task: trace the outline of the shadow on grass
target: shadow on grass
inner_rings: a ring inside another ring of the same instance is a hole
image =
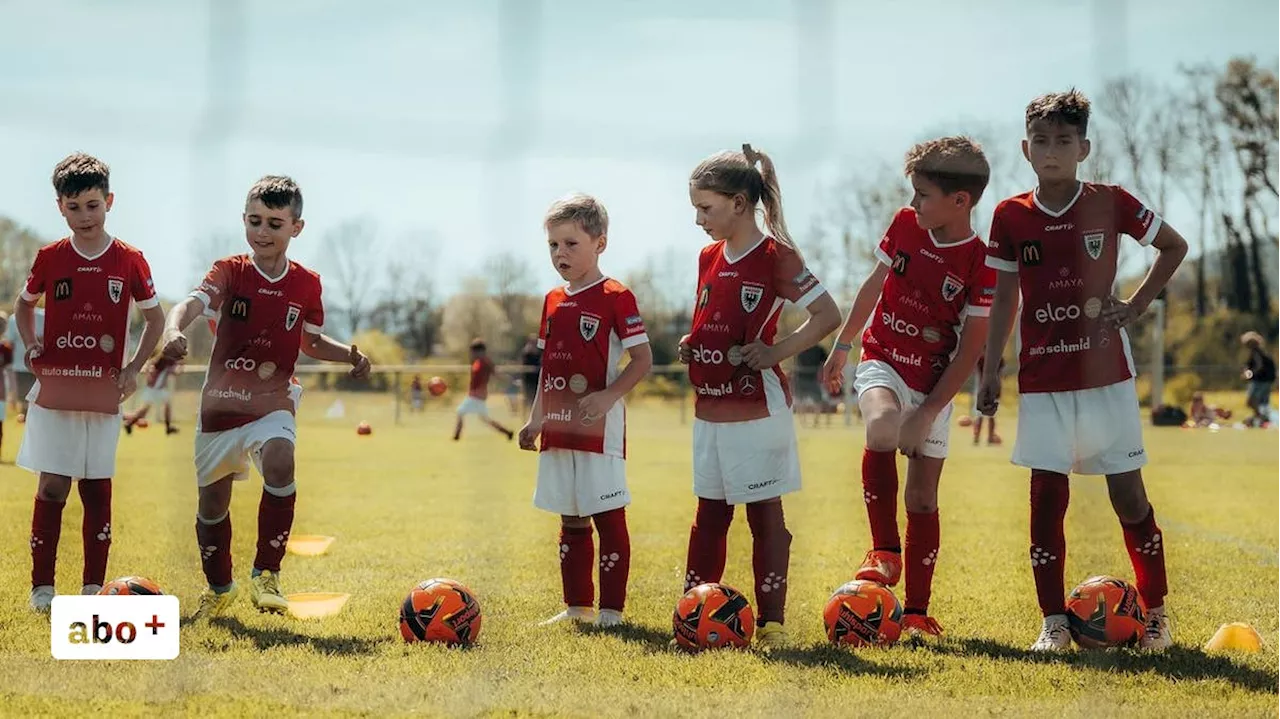
[[[1205,680],[1220,679],[1247,691],[1276,694],[1279,677],[1275,672],[1253,668],[1238,662],[1228,656],[1204,653],[1200,648],[1175,646],[1161,653],[1144,653],[1131,649],[1095,650],[1076,650],[1060,653],[1033,653],[1022,647],[1009,645],[985,639],[968,638],[929,644],[928,648],[937,653],[964,657],[981,656],[1004,661],[1018,661],[1039,664],[1059,664],[1065,666],[1135,674],[1151,672],[1172,680]]]
[[[256,649],[261,650],[282,646],[286,647],[307,646],[323,654],[343,656],[371,655],[392,642],[392,639],[371,640],[352,636],[307,636],[287,627],[259,627],[247,625],[234,617],[221,617],[210,620],[210,624],[226,629],[237,639],[246,639],[254,643]]]

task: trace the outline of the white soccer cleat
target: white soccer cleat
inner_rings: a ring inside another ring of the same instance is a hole
[[[29,605],[32,610],[38,613],[49,613],[51,609],[51,604],[55,594],[54,587],[49,585],[43,585],[35,587],[31,591],[29,601]]]
[[[540,623],[540,626],[546,626],[556,624],[567,621],[592,623],[595,619],[594,610],[590,607],[570,607],[565,610],[550,618]]]
[[[1148,617],[1144,632],[1139,641],[1139,648],[1144,651],[1162,651],[1171,647],[1173,643],[1170,621],[1162,607],[1149,611]]]
[[[87,584],[82,586],[81,595],[96,595],[102,590],[102,586],[97,584]]]
[[[610,609],[600,609],[598,616],[594,619],[594,624],[599,627],[613,627],[622,624],[624,620],[622,612]]]
[[[1068,621],[1065,615],[1058,614],[1045,617],[1041,632],[1037,640],[1030,646],[1030,651],[1037,652],[1056,652],[1068,650],[1071,645],[1071,638],[1068,626]]]

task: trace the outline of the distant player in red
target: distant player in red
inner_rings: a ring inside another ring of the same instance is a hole
[[[910,207],[899,210],[874,253],[879,262],[862,285],[822,374],[833,393],[841,390],[845,365],[854,338],[861,333],[862,354],[853,380],[867,432],[862,464],[864,498],[871,527],[872,547],[855,577],[894,586],[907,568],[903,626],[914,633],[941,634],[941,625],[927,614],[940,543],[937,488],[947,453],[953,397],[970,377],[986,338],[988,313],[994,289],[994,272],[985,266],[985,247],[971,226],[971,215],[989,180],[990,167],[979,145],[964,137],[946,137],[915,145],[906,155],[905,172],[915,190]],[[897,521],[898,473],[895,454],[900,451],[909,458],[904,500],[907,512],[905,559]]]
[[[565,610],[543,623],[594,620],[593,569],[599,560],[600,610],[593,623],[613,627],[622,621],[629,574],[630,544],[624,508],[632,501],[626,480],[626,413],[621,399],[650,371],[653,356],[633,292],[599,270],[599,255],[607,248],[608,217],[604,206],[593,197],[575,193],[552,204],[543,220],[553,266],[568,284],[552,289],[545,297],[537,345],[543,351],[539,385],[526,424],[520,431],[520,448],[540,451],[534,506],[561,515],[559,553]],[[600,555],[593,551],[592,521],[600,535]],[[625,369],[618,370],[624,352],[631,358]]]
[[[6,417],[6,411],[8,402],[7,395],[7,390],[9,370],[13,362],[13,345],[3,337],[7,329],[8,321],[8,313],[0,310],[0,459],[3,455],[3,423]]]
[[[48,612],[54,595],[55,566],[62,514],[73,479],[80,479],[78,489],[84,508],[82,531],[84,558],[82,594],[95,594],[104,582],[111,540],[111,498],[122,401],[135,392],[138,373],[159,340],[163,322],[149,267],[142,253],[105,232],[106,215],[115,200],[109,186],[109,168],[99,160],[79,152],[58,163],[52,177],[60,211],[73,234],[39,249],[24,287],[16,303],[14,317],[26,351],[25,363],[37,379],[28,396],[26,427],[16,464],[39,474],[30,541],[33,568],[30,605],[34,611]],[[124,364],[131,302],[141,309],[146,325],[133,357]],[[46,305],[42,336],[36,333],[35,308],[42,296]]]
[[[134,412],[126,414],[124,424],[125,433],[131,434],[134,426],[147,415],[152,406],[161,405],[167,436],[179,432],[172,424],[170,401],[172,380],[181,370],[181,364],[173,359],[161,355],[147,364],[147,374],[146,385],[142,393],[142,404]]]
[[[251,601],[261,611],[284,613],[288,604],[279,587],[279,573],[293,521],[296,496],[294,461],[298,396],[291,378],[300,352],[319,360],[350,363],[353,378],[369,374],[369,360],[355,348],[322,336],[324,313],[319,275],[285,256],[291,241],[303,230],[301,190],[290,177],[266,176],[254,184],[248,193],[243,220],[251,253],[216,260],[199,287],[170,310],[165,326],[164,355],[181,360],[187,353],[186,326],[209,311],[217,317],[214,343],[201,396],[195,447],[195,463],[199,494],[196,530],[203,570],[208,582],[194,618],[204,619],[224,613],[239,591],[232,574],[230,501],[233,481],[247,479],[251,460],[265,480],[258,511],[257,551],[250,577]]]
[[[487,405],[488,385],[496,367],[488,356],[485,342],[479,338],[475,338],[470,345],[471,368],[468,394],[457,408],[457,417],[453,439],[456,441],[460,439],[465,416],[469,414],[479,415],[484,422],[497,431],[507,436],[509,441],[514,435],[513,431],[490,417]]]
[[[972,415],[973,445],[977,446],[980,442],[984,420],[988,428],[988,445],[1001,445],[1003,441],[996,431],[996,416],[987,417],[976,411],[977,403],[977,389],[981,384],[981,378],[984,372],[985,364],[985,357],[979,357],[975,373],[975,388],[973,398]],[[997,371],[997,376],[1004,377],[1005,362],[1002,356]],[[997,395],[996,399],[997,403],[999,399]]]
[[[1111,502],[1118,515],[1139,591],[1150,611],[1140,647],[1159,651],[1173,644],[1165,609],[1166,577],[1163,547],[1167,545],[1148,500],[1140,469],[1146,462],[1129,339],[1124,328],[1142,314],[1167,283],[1187,252],[1186,240],[1122,187],[1079,182],[1076,168],[1091,152],[1087,132],[1090,107],[1084,95],[1074,90],[1040,96],[1027,105],[1023,153],[1038,177],[1037,189],[1003,200],[994,211],[987,264],[999,271],[978,408],[987,416],[996,413],[999,390],[998,367],[1022,293],[1018,427],[1012,462],[1031,469],[1031,564],[1044,624],[1032,651],[1058,651],[1070,646],[1064,599],[1065,537],[1063,523],[1069,500],[1068,473],[1106,475]],[[1158,250],[1155,262],[1139,287],[1127,301],[1112,296],[1122,233]]]
[[[838,306],[805,265],[785,226],[776,171],[770,158],[744,144],[742,152],[724,151],[702,161],[690,176],[689,191],[698,224],[713,241],[700,252],[696,304],[690,333],[679,344],[680,360],[689,365],[689,377],[696,395],[693,435],[694,493],[699,499],[688,548],[685,588],[721,580],[726,562],[726,538],[736,505],[745,503],[753,541],[753,565],[758,613],[757,639],[765,649],[785,644],[784,617],[791,535],[785,524],[781,496],[800,489],[801,480],[790,387],[778,363],[817,343],[839,325]],[[778,319],[785,301],[806,309],[811,317],[791,335],[776,339]],[[757,205],[762,205],[767,235],[756,224]]]

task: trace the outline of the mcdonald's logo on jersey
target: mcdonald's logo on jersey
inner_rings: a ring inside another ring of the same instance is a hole
[[[72,295],[72,278],[64,278],[56,281],[53,290],[53,297],[55,301],[70,299]]]
[[[1040,240],[1029,240],[1021,243],[1020,248],[1021,261],[1023,265],[1030,266],[1037,266],[1041,264],[1043,259],[1043,252]]]
[[[233,296],[229,301],[227,313],[231,319],[243,321],[247,320],[249,316],[251,302],[248,298]]]

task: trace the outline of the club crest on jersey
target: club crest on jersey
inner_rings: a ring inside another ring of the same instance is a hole
[[[764,287],[760,285],[744,283],[740,289],[740,295],[741,305],[746,312],[751,313],[757,308],[763,297],[764,291]]]
[[[285,326],[286,330],[291,331],[294,327],[301,314],[301,307],[292,304],[288,306],[285,322]]]
[[[64,278],[56,281],[53,290],[53,297],[55,301],[69,299],[72,295],[72,278]]]
[[[582,338],[586,341],[590,341],[595,337],[600,325],[600,318],[592,315],[582,314],[579,318],[579,328]]]
[[[1104,243],[1105,233],[1101,232],[1083,234],[1083,241],[1085,249],[1091,259],[1097,260],[1101,255]]]
[[[942,284],[941,291],[944,301],[949,302],[953,301],[960,293],[964,287],[962,281],[949,273],[944,278]]]
[[[108,278],[107,285],[108,293],[109,297],[113,303],[118,304],[121,300],[123,293],[124,284],[122,279],[116,278]]]

